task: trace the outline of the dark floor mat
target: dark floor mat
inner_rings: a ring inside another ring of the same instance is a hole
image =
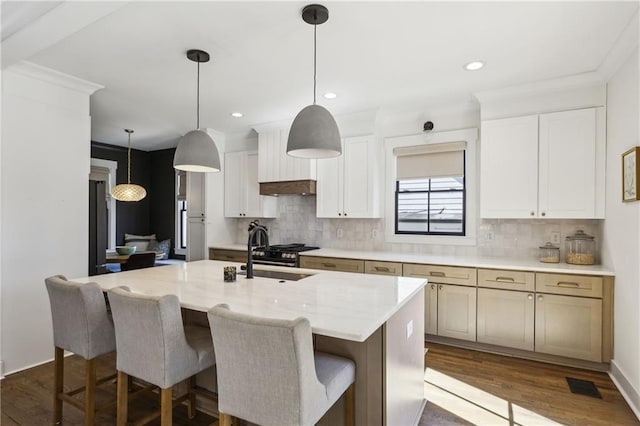
[[[602,399],[602,397],[596,386],[592,381],[589,381],[567,377],[566,377],[569,387],[572,393],[584,395],[596,398]]]

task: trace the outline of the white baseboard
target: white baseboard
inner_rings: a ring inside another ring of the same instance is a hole
[[[614,383],[638,419],[640,420],[640,392],[629,382],[616,363],[615,360],[611,360],[609,375],[611,379]]]

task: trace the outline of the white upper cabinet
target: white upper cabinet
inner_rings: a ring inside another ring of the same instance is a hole
[[[277,217],[277,198],[270,196],[262,196],[259,194],[258,171],[258,152],[232,152],[225,154],[225,181],[224,205],[225,217],[236,218],[242,217],[261,218],[270,218]]]
[[[338,157],[318,160],[317,173],[317,217],[330,218],[381,218],[381,147],[380,140],[371,135],[342,139],[343,154]]]
[[[481,218],[604,218],[605,145],[604,126],[604,108],[598,107],[513,118],[483,121],[481,140],[481,189],[480,200]]]
[[[272,129],[259,132],[258,141],[259,157],[258,172],[258,179],[259,183],[298,180],[316,180],[316,159],[303,159],[289,156],[286,151],[289,129]]]

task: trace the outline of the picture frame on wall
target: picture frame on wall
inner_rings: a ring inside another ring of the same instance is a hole
[[[640,147],[637,146],[630,149],[623,154],[622,155],[622,202],[629,202],[640,200],[640,195],[638,191],[638,183],[640,180],[640,166],[639,162],[640,156]]]

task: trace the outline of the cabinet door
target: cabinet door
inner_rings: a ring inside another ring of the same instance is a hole
[[[437,335],[438,330],[437,326],[438,314],[438,289],[437,284],[428,284],[425,288],[425,309],[424,313],[425,317],[425,333],[430,334]]]
[[[187,217],[205,217],[205,206],[206,202],[205,193],[205,173],[187,172],[187,193],[186,197],[187,203]]]
[[[546,294],[538,293],[536,304],[535,351],[537,352],[563,356],[597,362],[602,362],[602,301],[598,299]]]
[[[191,261],[203,260],[206,258],[205,254],[206,230],[204,218],[195,218],[189,218],[187,222],[187,238],[186,261],[190,262]]]
[[[246,217],[259,218],[274,218],[278,216],[277,202],[278,198],[273,196],[266,196],[260,195],[260,186],[258,180],[258,173],[259,157],[257,152],[247,152],[245,157],[244,168],[244,188],[246,192],[246,207],[245,209]]]
[[[596,113],[596,108],[585,109],[540,115],[539,154],[539,216],[555,218],[591,218],[596,217]]]
[[[343,217],[344,206],[343,205],[343,156],[317,160],[317,173],[316,216],[320,218],[334,218]]]
[[[438,284],[438,301],[437,306],[438,316],[437,327],[439,336],[443,336],[472,341],[476,341],[476,288],[442,284]]]
[[[246,199],[247,193],[244,182],[244,159],[245,153],[241,152],[225,153],[224,186],[224,207],[225,217],[230,217],[234,218],[241,217],[245,213],[246,205]]]
[[[528,218],[537,216],[538,178],[538,115],[497,120],[483,121],[481,127],[481,141],[480,152],[481,156],[480,179],[480,214],[482,218]]]
[[[345,138],[343,145],[344,177],[344,208],[343,212],[346,217],[359,218],[373,218],[380,217],[380,182],[379,176],[380,170],[379,164],[380,158],[378,141],[372,136]]]
[[[478,292],[477,317],[477,341],[479,342],[533,351],[534,347],[534,328],[535,300],[533,292],[524,292],[479,288]]]

